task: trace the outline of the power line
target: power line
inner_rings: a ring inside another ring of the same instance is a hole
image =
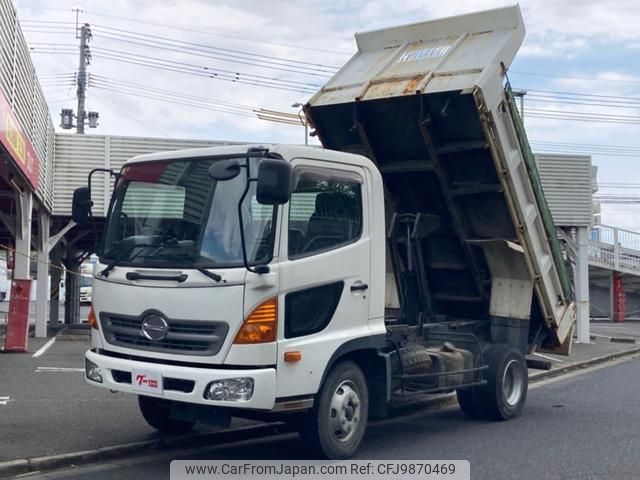
[[[640,149],[612,147],[602,147],[586,144],[582,145],[576,144],[566,144],[550,142],[551,143],[531,141],[531,145],[537,153],[554,153],[600,155],[604,155],[610,157],[617,157],[640,158]]]
[[[165,97],[153,95],[141,92],[129,91],[121,89],[104,86],[94,86],[94,88],[139,98],[139,97],[163,101],[169,103],[186,106],[194,108],[212,111],[250,118],[256,118],[256,116],[235,111],[205,105],[201,103],[181,101],[176,99],[172,99]]]
[[[105,58],[118,61],[124,61],[130,63],[136,62],[148,66],[152,66],[169,69],[168,67],[179,70],[183,73],[193,73],[220,79],[230,80],[241,83],[254,82],[260,85],[275,87],[286,87],[283,89],[289,89],[302,92],[313,93],[321,85],[297,81],[240,72],[173,60],[137,54],[125,53],[114,50],[102,48],[94,48],[95,56],[99,56]],[[41,47],[35,46],[30,49],[36,53],[51,53],[50,47]],[[58,52],[68,53],[67,49],[72,47],[60,46],[62,50],[57,49]]]
[[[546,90],[526,88],[522,88],[522,90],[526,90],[528,92],[532,92],[536,93],[557,95],[564,96],[581,96],[601,98],[618,99],[631,100],[636,101],[640,101],[640,98],[636,97],[613,95],[595,94],[583,92],[570,92],[562,91]]]
[[[109,105],[117,111],[136,123],[146,128],[150,128],[158,133],[162,136],[167,137],[167,138],[172,136],[170,134],[159,129],[155,126],[151,125],[147,122],[140,121],[131,115],[124,109],[120,108],[116,105],[101,95],[97,94],[96,92],[92,92],[92,95],[97,97],[101,101]]]
[[[610,145],[602,144],[580,143],[561,142],[538,140],[533,140],[534,143],[543,143],[552,145],[565,146],[574,146],[594,148],[620,149],[629,150],[640,150],[640,146],[626,145]]]
[[[180,44],[192,48],[196,47],[201,49],[218,51],[238,55],[250,56],[266,60],[272,60],[281,63],[290,63],[311,68],[312,67],[319,68],[323,71],[335,72],[339,67],[332,65],[324,64],[316,62],[309,62],[295,59],[291,59],[269,55],[261,54],[235,49],[219,47],[205,44],[187,41],[144,33],[139,33],[135,31],[120,29],[107,26],[98,25],[93,25],[96,30],[104,34],[115,35],[122,37],[140,40],[146,40],[149,38],[165,43]]]
[[[292,85],[291,81],[276,79],[269,80],[265,77],[237,72],[227,73],[218,69],[202,66],[192,66],[189,64],[161,59],[149,59],[145,56],[116,53],[104,52],[103,49],[95,49],[94,57],[151,68],[219,80],[294,92],[310,94],[316,92],[312,85],[307,86],[303,85]],[[32,47],[31,51],[34,53],[55,53],[56,51],[38,47]]]
[[[111,55],[115,55],[139,59],[146,61],[162,62],[169,63],[189,68],[195,68],[224,73],[236,76],[244,76],[257,78],[257,79],[289,84],[300,85],[307,87],[319,88],[322,85],[303,81],[283,79],[279,78],[240,72],[213,67],[199,65],[168,59],[133,53],[124,52],[116,50],[101,47],[97,47],[93,49],[96,53],[101,52]],[[45,49],[49,48],[76,49],[77,47],[65,44],[51,44],[34,42],[31,49]],[[261,65],[251,64],[250,65],[259,66]]]
[[[85,13],[102,17],[116,19],[136,24],[143,24],[162,27],[179,31],[184,31],[225,38],[231,38],[256,43],[263,45],[271,45],[297,49],[345,55],[350,55],[351,52],[338,51],[334,50],[311,47],[300,44],[293,44],[256,39],[235,35],[218,33],[209,31],[183,27],[167,24],[147,21],[109,14],[93,11],[85,10]]]
[[[102,82],[116,86],[123,86],[143,90],[147,90],[156,93],[164,94],[174,97],[182,97],[198,101],[204,101],[217,104],[245,109],[252,111],[257,107],[231,102],[213,99],[201,96],[187,94],[180,92],[158,88],[127,81],[115,79],[101,75],[91,74],[89,80],[91,86],[96,82]]]
[[[211,100],[200,98],[196,98],[178,94],[178,95],[159,92],[153,90],[143,89],[121,85],[115,85],[108,82],[100,81],[94,81],[90,84],[92,88],[98,88],[109,89],[123,93],[128,93],[133,94],[140,93],[160,100],[179,101],[183,103],[198,104],[210,106],[228,111],[251,115],[254,109],[250,107],[226,105]]]
[[[640,108],[640,102],[636,105],[627,103],[626,104],[618,103],[619,102],[613,103],[581,101],[574,101],[570,99],[565,99],[553,97],[546,98],[532,95],[528,102],[550,104],[563,104],[585,106],[591,106],[623,109],[627,110]]]
[[[76,22],[68,21],[57,21],[49,20],[31,19],[27,19],[29,18],[20,20],[21,25],[22,24],[28,23],[39,24],[67,24],[74,25],[75,23]]]
[[[240,60],[232,60],[222,57],[228,54],[219,54],[222,56],[211,55],[193,52],[182,47],[173,48],[173,46],[161,47],[163,46],[140,42],[129,42],[126,40],[121,40],[125,42],[166,50],[193,55],[201,57],[210,58],[263,68],[269,68],[282,71],[307,75],[312,75],[325,78],[329,76],[302,70],[294,66],[291,68],[280,68],[276,66],[264,65],[258,63]],[[196,65],[169,60],[137,54],[131,54],[117,50],[105,48],[99,48],[99,50],[110,53],[122,55],[136,56],[141,58],[171,62],[191,67],[195,67]],[[60,48],[67,49],[76,47],[71,45],[58,43],[36,42],[30,42],[31,49],[42,48]],[[289,80],[281,80],[253,74],[243,74],[246,75],[271,80],[278,80],[284,82],[319,87],[320,85],[312,83]],[[229,70],[216,69],[228,73],[239,73]],[[259,62],[266,62],[264,59]]]
[[[174,104],[246,117],[298,126],[302,125],[297,115],[253,106],[218,100],[158,88],[97,75],[91,75],[90,82],[91,87],[121,94],[152,99]]]
[[[325,78],[329,76],[319,73],[322,70],[311,71],[300,68],[293,65],[281,64],[272,61],[262,60],[248,61],[252,59],[225,53],[212,54],[210,53],[202,53],[185,47],[177,46],[159,41],[155,41],[152,43],[141,41],[129,40],[125,38],[106,36],[98,34],[98,38],[106,38],[114,41],[151,48],[158,48],[164,51],[171,51],[190,55],[200,57],[240,64],[292,73],[308,75]]]
[[[564,75],[547,73],[535,72],[518,71],[510,70],[509,73],[512,74],[534,76],[539,76],[559,78],[574,79],[586,80],[602,82],[613,83],[636,84],[640,84],[640,81],[636,80],[611,79],[574,75]]]
[[[220,80],[230,81],[236,83],[240,83],[303,93],[313,93],[315,90],[304,84],[300,85],[296,85],[291,81],[281,80],[274,78],[260,76],[212,68],[204,66],[197,66],[175,61],[166,61],[162,59],[153,59],[149,57],[122,54],[106,52],[102,49],[96,49],[96,57],[100,57],[105,59],[144,66],[163,70],[167,70]]]
[[[564,112],[552,110],[541,110],[529,109],[527,116],[528,117],[559,120],[576,121],[594,123],[605,123],[631,125],[636,125],[640,124],[640,117],[631,117],[612,115],[588,114],[583,114],[575,112]]]

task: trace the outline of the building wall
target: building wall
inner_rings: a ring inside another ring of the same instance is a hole
[[[70,216],[73,191],[78,187],[86,186],[89,172],[96,168],[110,168],[118,171],[130,157],[146,153],[231,144],[230,142],[207,140],[194,140],[159,138],[99,135],[55,134],[56,166],[53,179],[54,189],[53,215]],[[100,216],[106,214],[113,185],[112,180],[107,173],[98,172],[92,176],[92,198],[94,202],[93,211],[95,215]]]
[[[591,157],[582,155],[568,155],[536,154],[535,157],[545,195],[556,226],[592,226],[592,174]]]
[[[30,141],[39,159],[39,186],[35,192],[36,196],[48,209],[52,209],[53,199],[54,141],[54,127],[46,100],[37,78],[27,45],[18,20],[16,10],[11,0],[0,0],[0,89],[8,101],[22,129]]]

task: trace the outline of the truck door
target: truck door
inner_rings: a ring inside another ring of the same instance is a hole
[[[278,351],[278,398],[314,393],[318,387],[328,361],[339,347],[351,339],[368,336],[370,257],[370,228],[366,171],[361,167],[302,159],[294,161],[292,193],[290,201],[285,207],[281,233],[280,264],[281,307],[285,314],[280,316]],[[301,357],[298,361],[285,360],[286,352],[300,352]]]

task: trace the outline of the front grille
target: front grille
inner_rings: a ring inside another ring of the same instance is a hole
[[[158,341],[148,339],[142,333],[142,326],[144,318],[151,313],[158,313],[148,311],[138,316],[129,316],[100,312],[100,323],[107,342],[113,345],[134,348],[141,350],[189,355],[210,356],[218,353],[226,337],[228,330],[228,324],[224,322],[165,319],[169,327],[166,337]]]

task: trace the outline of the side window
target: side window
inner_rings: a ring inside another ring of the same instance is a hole
[[[288,252],[289,258],[299,258],[346,245],[355,241],[360,237],[362,230],[362,200],[361,187],[362,181],[358,175],[334,170],[304,168],[294,172],[294,185],[289,204],[289,215]]]

